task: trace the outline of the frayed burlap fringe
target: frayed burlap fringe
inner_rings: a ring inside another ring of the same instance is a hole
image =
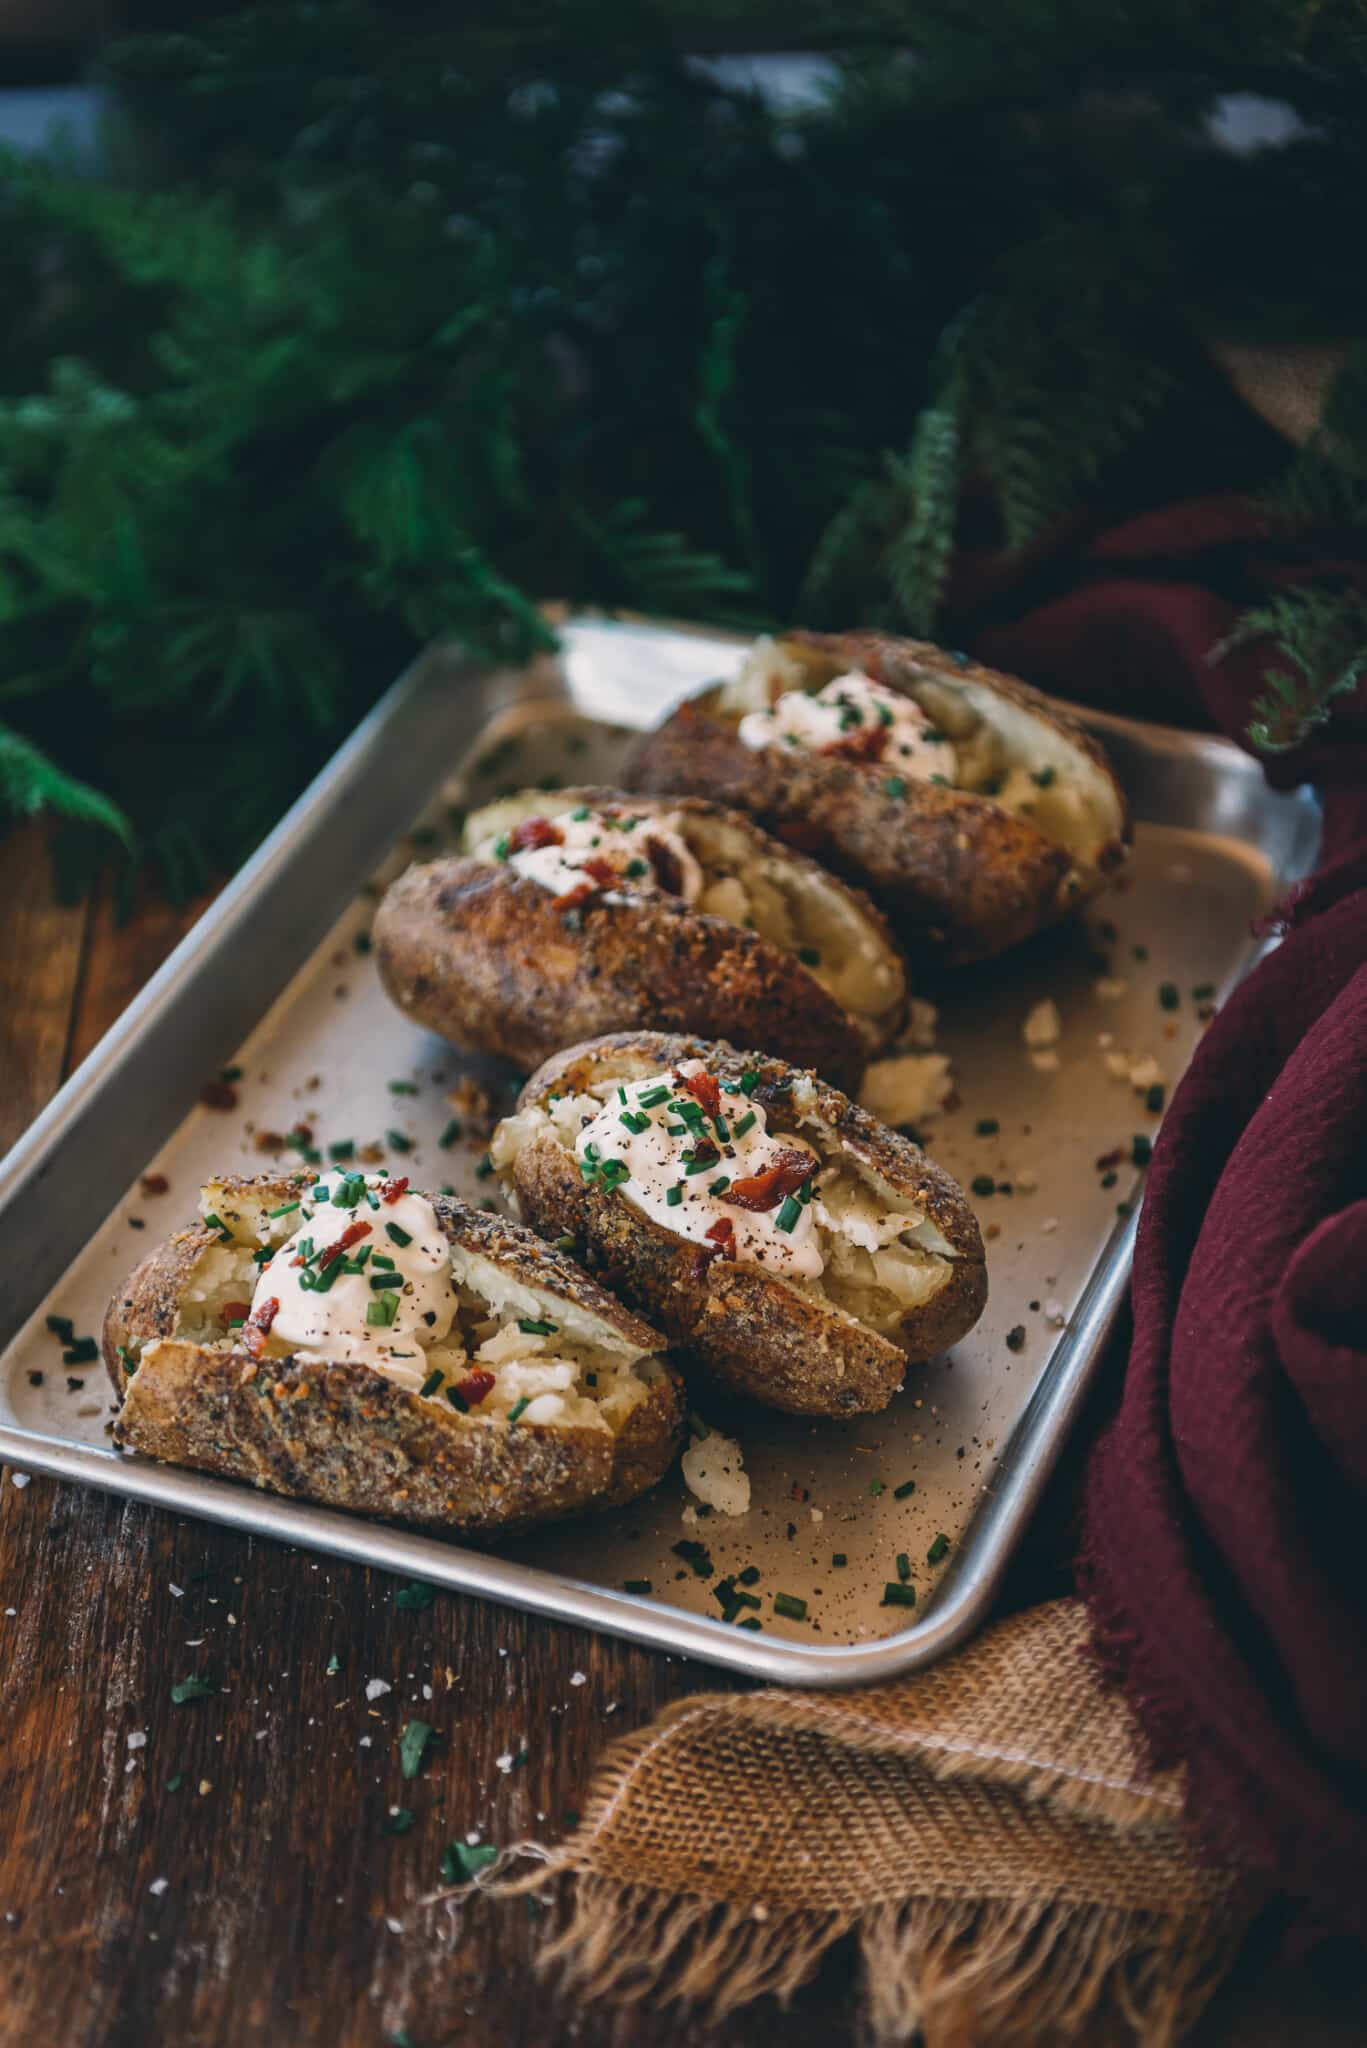
[[[1148,1772],[1123,1702],[1105,1690],[1084,1657],[1085,1625],[1076,1602],[1059,1602],[1003,1623],[942,1667],[899,1685],[839,1696],[773,1692],[693,1697],[614,1745],[601,1763],[578,1832],[559,1848],[526,1847],[539,1868],[515,1878],[505,1857],[480,1887],[496,1894],[550,1888],[562,1907],[540,1958],[576,2002],[682,2002],[719,2018],[764,1995],[789,2000],[835,1942],[852,1935],[861,1955],[868,2033],[883,2048],[920,2038],[927,2048],[1014,2048],[1127,2040],[1164,2048],[1190,2029],[1230,1964],[1259,1899],[1239,1869],[1201,1860],[1184,1830],[1181,1774]]]

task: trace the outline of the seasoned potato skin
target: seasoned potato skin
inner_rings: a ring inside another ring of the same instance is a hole
[[[1124,857],[1123,836],[1100,851],[1095,877],[1082,878],[1067,850],[1051,841],[1033,823],[981,795],[912,779],[901,796],[888,796],[885,768],[794,749],[749,749],[738,737],[735,719],[721,715],[719,685],[688,700],[637,747],[624,779],[641,792],[685,791],[749,811],[774,835],[805,850],[874,896],[905,945],[966,963],[995,956],[1069,914]],[[982,682],[1075,743],[1120,794],[1103,750],[1073,721],[1023,682],[970,663],[960,664],[932,645],[869,633],[831,635],[793,633],[785,642],[831,658],[832,671],[858,667],[895,685],[898,665],[915,662],[937,670],[949,680]]]
[[[881,1050],[901,1025],[902,1011],[893,1012],[880,1035],[871,1038],[797,958],[754,931],[698,911],[662,892],[643,892],[624,901],[596,899],[567,918],[545,887],[503,865],[460,856],[412,867],[385,894],[372,929],[375,956],[388,995],[406,1015],[464,1049],[500,1054],[529,1070],[563,1046],[619,1029],[663,1029],[726,1036],[736,1043],[764,1043],[795,1065],[813,1067],[846,1089],[856,1090],[869,1056]],[[720,807],[694,800],[671,804],[670,809],[717,815]],[[880,913],[866,898],[860,906],[881,933],[886,930]],[[584,801],[621,800],[619,792],[582,791]],[[805,855],[782,848],[801,870],[816,867]],[[749,819],[731,820],[764,844]]]
[[[454,1533],[489,1534],[631,1499],[659,1480],[674,1456],[685,1415],[679,1380],[665,1364],[619,1436],[580,1427],[496,1424],[473,1428],[364,1366],[348,1362],[304,1363],[293,1357],[255,1361],[244,1349],[218,1350],[172,1338],[182,1295],[201,1256],[218,1241],[216,1232],[198,1224],[179,1232],[142,1261],[110,1302],[101,1343],[109,1376],[123,1404],[115,1440],[154,1457],[243,1480],[284,1495]],[[566,1258],[518,1226],[445,1197],[431,1197],[447,1237],[491,1258],[516,1277],[579,1304],[645,1351],[662,1351],[664,1341]],[[120,1347],[140,1364],[130,1377]]]
[[[760,1267],[699,1257],[699,1247],[672,1234],[620,1196],[583,1183],[575,1159],[548,1136],[522,1147],[514,1165],[515,1186],[525,1217],[546,1234],[572,1234],[600,1261],[603,1278],[652,1319],[730,1389],[790,1413],[840,1417],[881,1410],[900,1388],[907,1363],[922,1361],[956,1341],[976,1322],[986,1299],[986,1270],[978,1225],[957,1184],[908,1140],[886,1129],[836,1090],[817,1081],[816,1108],[844,1145],[924,1210],[956,1252],[949,1278],[939,1292],[905,1319],[898,1344]],[[685,1036],[621,1032],[566,1050],[528,1079],[518,1106],[541,1103],[552,1091],[579,1092],[599,1077],[605,1061],[626,1057],[645,1072],[699,1057],[724,1079],[758,1073],[753,1099],[767,1107],[783,1103],[794,1071],[780,1060]]]

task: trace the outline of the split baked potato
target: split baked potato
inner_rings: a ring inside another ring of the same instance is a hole
[[[158,1459],[243,1479],[276,1493],[444,1530],[486,1534],[636,1497],[666,1472],[684,1420],[679,1381],[662,1356],[663,1340],[562,1254],[522,1227],[443,1196],[421,1196],[375,1175],[309,1172],[212,1181],[202,1192],[202,1218],[150,1253],[111,1300],[101,1346],[120,1405],[115,1440]]]
[[[1124,859],[1129,828],[1124,797],[1102,748],[1073,720],[1028,685],[931,645],[869,632],[835,635],[797,634],[756,644],[735,679],[709,688],[685,703],[638,747],[626,777],[630,787],[651,793],[687,792],[747,810],[776,835],[812,853],[875,897],[903,942],[963,963],[994,956],[1066,916],[1102,887]]]
[[[476,812],[465,823],[463,855],[413,867],[389,888],[374,922],[373,943],[384,986],[402,1011],[464,1049],[500,1053],[529,1069],[563,1046],[616,1028],[668,1028],[756,1043],[855,1088],[866,1063],[892,1040],[906,1015],[905,968],[879,911],[800,852],[769,838],[748,818],[698,800],[631,799],[611,790],[523,791]]]
[[[887,1129],[818,1077],[770,1057],[691,1037],[642,1032],[606,1035],[561,1053],[528,1079],[515,1111],[495,1131],[490,1158],[514,1188],[523,1217],[547,1235],[570,1234],[616,1290],[730,1389],[791,1413],[840,1417],[883,1408],[901,1385],[907,1363],[926,1359],[961,1338],[982,1313],[988,1285],[979,1228],[960,1188],[911,1141]]]

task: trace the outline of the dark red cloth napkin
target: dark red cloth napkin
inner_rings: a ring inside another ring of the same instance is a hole
[[[1163,1121],[1141,1219],[1133,1282],[1134,1339],[1118,1411],[1088,1461],[1080,1578],[1100,1651],[1131,1700],[1158,1758],[1188,1762],[1195,1821],[1253,1858],[1311,1922],[1367,1938],[1367,693],[1360,691],[1304,749],[1271,765],[1279,785],[1313,779],[1326,795],[1325,864],[1282,910],[1284,938],[1213,1022]],[[1252,647],[1213,667],[1207,657],[1244,607],[1269,590],[1324,570],[1364,570],[1336,547],[1318,564],[1291,562],[1245,499],[1198,498],[1072,543],[1067,560],[1031,569],[1033,600],[1014,616],[990,562],[971,563],[955,590],[974,653],[1058,693],[1139,716],[1218,725],[1240,739],[1272,650]]]

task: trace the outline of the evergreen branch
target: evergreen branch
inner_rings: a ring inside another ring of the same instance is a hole
[[[119,807],[95,789],[64,772],[36,746],[9,727],[0,725],[0,805],[17,819],[31,818],[47,812],[100,828],[118,838],[127,850],[133,851],[134,841],[131,825]]]
[[[1296,585],[1244,613],[1231,633],[1212,650],[1209,659],[1214,662],[1258,639],[1272,639],[1284,665],[1263,670],[1266,693],[1255,701],[1247,736],[1260,753],[1281,754],[1292,751],[1329,720],[1334,702],[1353,693],[1367,673],[1367,592]]]

